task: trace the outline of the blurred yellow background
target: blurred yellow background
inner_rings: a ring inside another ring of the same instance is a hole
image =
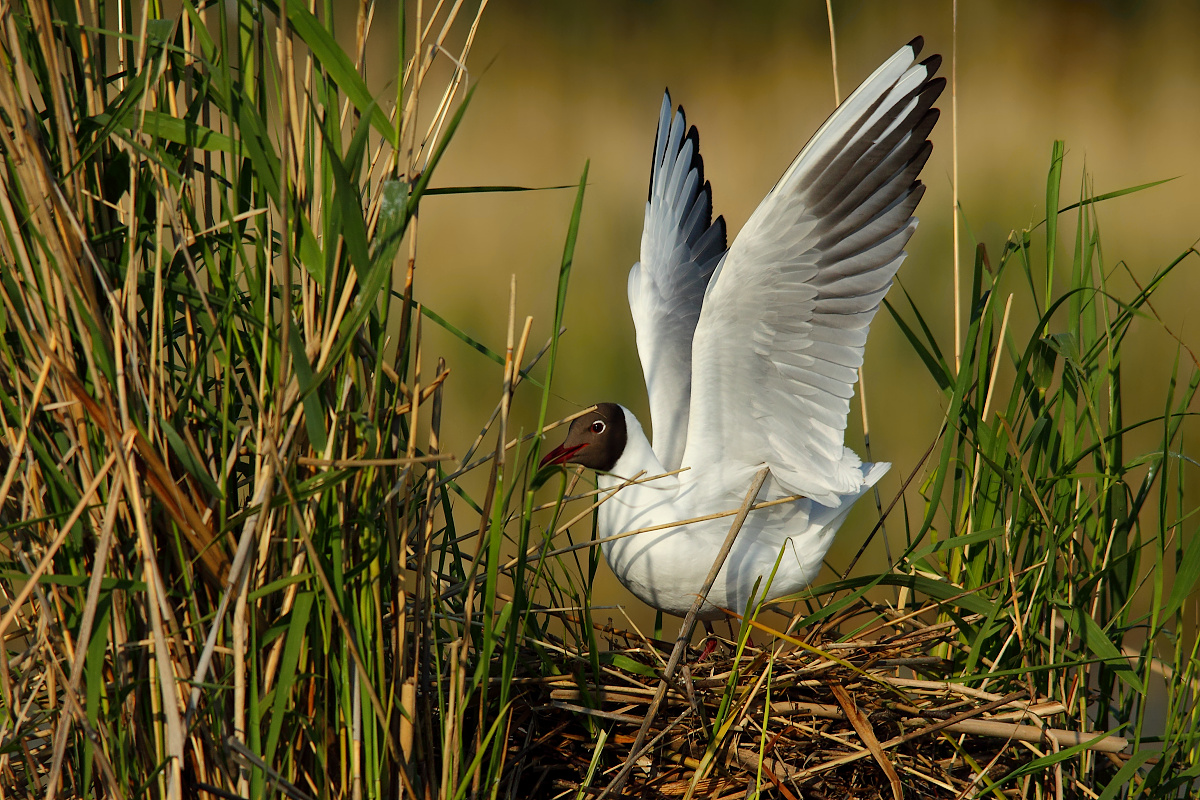
[[[824,2],[740,4],[713,2],[493,2],[486,10],[468,67],[478,91],[433,184],[546,186],[577,183],[586,159],[591,165],[550,415],[556,419],[602,399],[621,402],[649,421],[625,293],[626,272],[637,258],[651,149],[664,86],[698,128],[717,213],[725,215],[732,236],[835,103]],[[1098,206],[1105,263],[1110,270],[1122,259],[1141,282],[1200,238],[1200,48],[1197,4],[1157,2],[962,2],[958,22],[958,138],[965,283],[976,240],[997,260],[1009,233],[1042,221],[1052,141],[1066,140],[1062,206],[1079,199],[1084,172],[1095,194],[1178,176],[1172,183]],[[550,335],[557,272],[575,191],[433,197],[421,205],[415,296],[498,352],[504,352],[510,277],[516,275],[518,329],[526,314],[535,317],[530,352],[540,348]],[[864,370],[874,458],[895,465],[880,487],[885,506],[935,436],[943,415],[942,396],[885,310],[873,324]],[[945,352],[952,352],[951,97],[948,87],[924,180],[929,187],[899,280],[921,303]],[[945,56],[941,74],[949,79],[953,40],[950,2],[833,2],[842,97],[913,35],[925,36],[925,53]],[[427,371],[439,354],[449,361],[444,448],[462,456],[499,398],[501,368],[426,321],[423,352]],[[1126,413],[1130,419],[1159,415],[1177,344],[1152,321],[1138,320],[1125,354]],[[1153,304],[1171,331],[1200,352],[1200,337],[1190,316],[1200,286],[1194,254]],[[875,520],[874,502],[866,498],[843,529],[828,562],[843,569]],[[394,69],[394,17],[379,13],[368,58],[385,73]],[[514,425],[529,430],[536,418],[537,390],[528,385],[515,410]],[[648,613],[607,576],[604,602],[629,602],[643,621]],[[1076,224],[1071,214],[1062,218],[1060,260],[1068,265]],[[876,541],[859,570],[884,568],[883,543]],[[854,411],[847,443],[862,453],[861,421]],[[1028,315],[1014,315],[1013,330],[1023,343],[1030,332]],[[1118,272],[1113,285],[1128,297],[1133,284]],[[395,94],[381,73],[372,88]],[[904,536],[899,517],[889,530],[894,541]],[[1008,289],[1025,295],[1013,269]]]

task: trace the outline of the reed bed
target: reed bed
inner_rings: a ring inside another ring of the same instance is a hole
[[[0,9],[0,642],[0,797],[328,798],[603,797],[1174,797],[1194,795],[1198,777],[1196,588],[1200,559],[1184,434],[1200,376],[1192,351],[1156,316],[1152,301],[1194,250],[1140,279],[1100,249],[1095,206],[1148,187],[1061,199],[1063,145],[1053,148],[1043,223],[1013,233],[992,260],[982,246],[964,280],[963,335],[952,347],[936,340],[924,309],[896,286],[888,307],[928,372],[903,390],[940,392],[946,421],[894,497],[883,497],[868,548],[888,536],[893,568],[879,573],[856,568],[771,608],[730,609],[732,635],[714,658],[699,660],[689,622],[672,642],[636,628],[621,609],[592,607],[600,557],[592,526],[598,497],[585,474],[536,470],[544,432],[555,429],[552,387],[588,173],[564,190],[563,251],[546,342],[510,308],[506,342],[481,342],[421,303],[422,262],[417,244],[421,204],[435,195],[529,190],[522,186],[438,186],[434,175],[471,100],[465,66],[485,8],[443,4],[400,11],[394,97],[373,96],[362,74],[376,16],[369,2],[342,20],[329,4],[184,0],[179,8],[24,0]],[[422,352],[427,325],[446,328],[501,370],[493,410],[479,419],[446,419],[443,400],[473,363],[449,365]],[[1120,354],[1136,322],[1171,344],[1172,379],[1153,390],[1162,413],[1127,419]],[[447,453],[441,442],[449,429],[479,431],[466,453]]]

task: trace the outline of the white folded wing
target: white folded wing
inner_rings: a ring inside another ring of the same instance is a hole
[[[784,487],[827,505],[837,505],[839,495],[859,492],[864,479],[858,457],[843,445],[849,407],[870,323],[905,254],[903,248],[918,223],[912,215],[925,187],[916,179],[932,148],[926,139],[939,113],[931,107],[945,84],[934,77],[940,58],[914,64],[922,43],[919,37],[896,53],[847,98],[817,132],[747,222],[711,280],[693,337],[690,418],[683,464],[691,465],[726,462],[767,463]]]
[[[709,279],[726,249],[725,224],[720,216],[713,222],[710,184],[704,180],[697,130],[687,128],[682,106],[672,117],[669,92],[664,94],[656,137],[639,262],[632,267],[628,281],[628,298],[636,329],[638,348],[650,402],[653,431],[653,449],[668,471],[680,467],[686,440],[692,375],[691,356],[693,336]]]

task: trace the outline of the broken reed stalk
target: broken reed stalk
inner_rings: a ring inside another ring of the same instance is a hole
[[[623,766],[611,783],[601,792],[599,800],[621,790],[638,760],[646,749],[645,742],[649,730],[657,716],[660,707],[690,640],[699,611],[707,600],[707,596],[735,541],[757,496],[769,474],[769,467],[764,466],[756,475],[706,578],[683,623],[657,691]]]
[[[894,800],[903,800],[903,793],[900,779],[893,766],[884,753],[869,721],[860,711],[848,691],[842,685],[831,685],[830,688],[845,716],[851,723],[860,739],[865,745],[887,778]]]

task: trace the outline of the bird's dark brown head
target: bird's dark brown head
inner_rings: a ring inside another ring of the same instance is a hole
[[[611,471],[624,451],[627,440],[627,428],[623,409],[615,403],[599,403],[595,409],[573,420],[563,443],[544,457],[538,467],[554,464],[578,464],[602,472]]]

